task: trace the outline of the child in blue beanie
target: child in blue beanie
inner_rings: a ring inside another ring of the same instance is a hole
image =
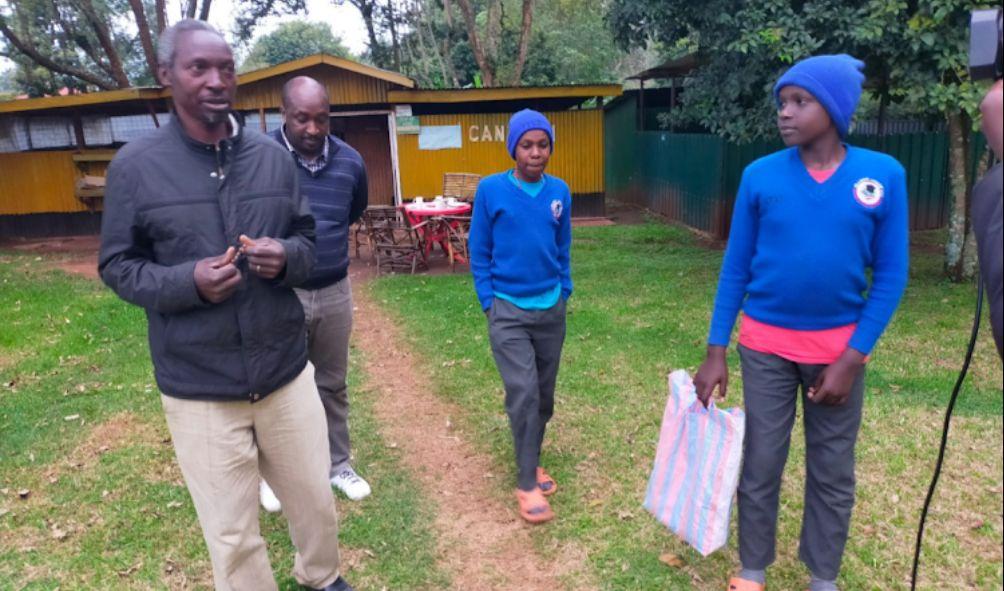
[[[544,173],[555,144],[552,126],[541,113],[527,109],[511,116],[506,147],[515,162],[515,168],[483,178],[476,192],[469,240],[471,269],[478,300],[487,317],[491,348],[505,388],[505,406],[514,440],[517,475],[516,495],[521,516],[530,523],[541,523],[555,517],[546,497],[556,493],[557,483],[540,465],[540,454],[546,425],[553,413],[555,384],[565,333],[566,302],[572,291],[570,268],[571,225],[570,220],[571,197],[566,182]]]
[[[746,418],[743,464],[738,493],[740,573],[728,583],[731,591],[763,591],[766,569],[774,560],[780,487],[799,396],[803,407],[806,447],[806,483],[799,557],[811,571],[810,591],[834,591],[844,551],[855,493],[854,448],[861,420],[866,359],[895,311],[907,281],[908,246],[907,197],[904,168],[890,156],[844,144],[863,84],[862,62],[846,55],[824,55],[801,60],[783,74],[774,87],[779,132],[788,149],[760,158],[745,169],[738,192],[709,332],[707,355],[694,380],[699,398],[706,404],[715,389],[724,399],[727,383],[726,351],[739,310],[743,311],[738,337]]]

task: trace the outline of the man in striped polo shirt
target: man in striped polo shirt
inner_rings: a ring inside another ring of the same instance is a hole
[[[350,443],[347,420],[349,403],[346,380],[349,342],[352,322],[352,298],[348,271],[349,259],[348,238],[349,226],[358,220],[367,206],[367,174],[363,159],[356,150],[330,133],[329,117],[330,103],[326,88],[316,80],[300,75],[288,81],[283,88],[282,99],[283,126],[271,133],[273,138],[287,147],[296,163],[300,189],[308,199],[316,222],[316,262],[310,278],[296,290],[304,309],[310,362],[316,367],[315,378],[326,414],[331,458],[330,477],[332,485],[354,501],[370,495],[370,485],[355,472],[350,463]],[[261,485],[261,501],[266,510],[278,511],[281,507],[264,480]]]

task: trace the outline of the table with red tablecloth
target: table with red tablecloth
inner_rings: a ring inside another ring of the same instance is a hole
[[[426,257],[430,252],[433,244],[439,243],[445,254],[449,252],[449,238],[448,231],[442,224],[430,223],[420,226],[423,222],[432,222],[431,218],[443,216],[454,216],[470,214],[472,208],[471,204],[464,202],[451,203],[445,202],[432,202],[416,203],[405,204],[402,208],[412,226],[419,226],[424,238]],[[459,255],[455,255],[460,260]]]

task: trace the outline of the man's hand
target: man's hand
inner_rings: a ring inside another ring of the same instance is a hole
[[[706,358],[694,378],[694,382],[698,398],[706,408],[716,387],[718,391],[717,400],[724,400],[727,393],[728,375],[726,360],[726,346],[708,345]]]
[[[808,399],[815,403],[834,406],[838,406],[846,403],[849,397],[852,386],[863,368],[865,356],[852,348],[848,347],[835,362],[829,365],[821,371],[814,383],[807,392]]]
[[[236,251],[235,247],[229,247],[223,255],[202,259],[197,262],[194,271],[194,279],[198,293],[205,300],[211,303],[220,303],[230,298],[242,280],[242,275],[233,263],[236,256]]]
[[[269,237],[260,237],[253,240],[245,235],[241,235],[239,239],[242,245],[242,251],[247,257],[250,271],[261,278],[270,280],[276,278],[284,271],[286,264],[286,251],[281,243]]]

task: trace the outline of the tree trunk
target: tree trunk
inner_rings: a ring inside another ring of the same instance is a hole
[[[501,41],[502,21],[502,7],[501,0],[489,0],[488,3],[484,34],[482,41],[486,59],[492,68],[493,76],[497,73],[499,62],[499,45]]]
[[[967,233],[964,245],[962,266],[964,276],[968,278],[974,278],[978,270],[978,249],[974,229],[971,218],[972,194],[971,185],[975,184],[977,180],[983,178],[987,172],[993,161],[993,153],[988,146],[983,157],[979,161],[973,178],[969,180],[969,187],[967,199],[968,225],[969,229]]]
[[[392,63],[394,71],[399,71],[401,67],[401,53],[397,30],[396,15],[394,9],[394,0],[388,0],[384,9],[384,13],[391,35]]]
[[[458,88],[460,84],[453,62],[451,41],[453,26],[453,22],[451,14],[452,10],[450,0],[443,0],[443,10],[447,27],[441,43],[437,44],[435,31],[432,25],[433,16],[419,20],[419,24],[425,23],[428,36],[443,69],[444,86]],[[432,15],[432,11],[423,11],[422,15]]]
[[[373,17],[375,0],[349,0],[360,12],[367,30],[369,41],[370,54],[375,64],[380,67],[387,67],[384,58],[383,49],[377,36]]]
[[[104,90],[111,90],[117,87],[114,83],[95,76],[93,73],[63,64],[58,63],[42,54],[33,47],[24,42],[18,35],[8,27],[4,18],[0,14],[0,33],[18,50],[34,62],[51,72],[57,72],[71,76]]]
[[[522,71],[526,60],[531,33],[533,6],[533,0],[523,0],[522,11],[522,22],[518,54],[514,69],[514,72],[511,84],[513,86],[521,86]]]
[[[970,124],[968,116],[962,110],[947,114],[947,119],[949,146],[948,162],[949,176],[949,192],[951,199],[951,207],[949,219],[949,229],[945,252],[945,273],[953,282],[960,282],[967,279],[964,261],[971,223],[969,217],[969,181],[968,177],[969,139]]]
[[[166,0],[155,0],[155,4],[157,24],[157,32],[158,36],[163,32],[166,27]]]
[[[208,20],[212,0],[203,0],[200,11],[199,16],[199,20],[206,21]]]
[[[104,50],[113,73],[113,77],[120,88],[126,88],[131,85],[125,73],[121,60],[113,43],[106,24],[95,11],[91,0],[78,0],[80,8],[90,23],[96,34],[101,45]]]
[[[157,57],[152,40],[148,22],[146,18],[142,0],[128,0],[134,14],[141,42],[146,59],[146,61],[154,80],[158,80],[157,69],[158,71]]]
[[[450,0],[443,0],[443,9],[445,16],[446,23],[449,29],[452,29],[453,25],[452,18],[452,8]]]
[[[185,18],[191,19],[195,18],[196,11],[197,7],[197,0],[188,0],[185,12]]]
[[[477,30],[474,13],[469,0],[457,0],[463,14],[468,36],[476,62],[482,74],[484,86],[489,87],[494,87],[494,70],[491,64],[487,60]]]

